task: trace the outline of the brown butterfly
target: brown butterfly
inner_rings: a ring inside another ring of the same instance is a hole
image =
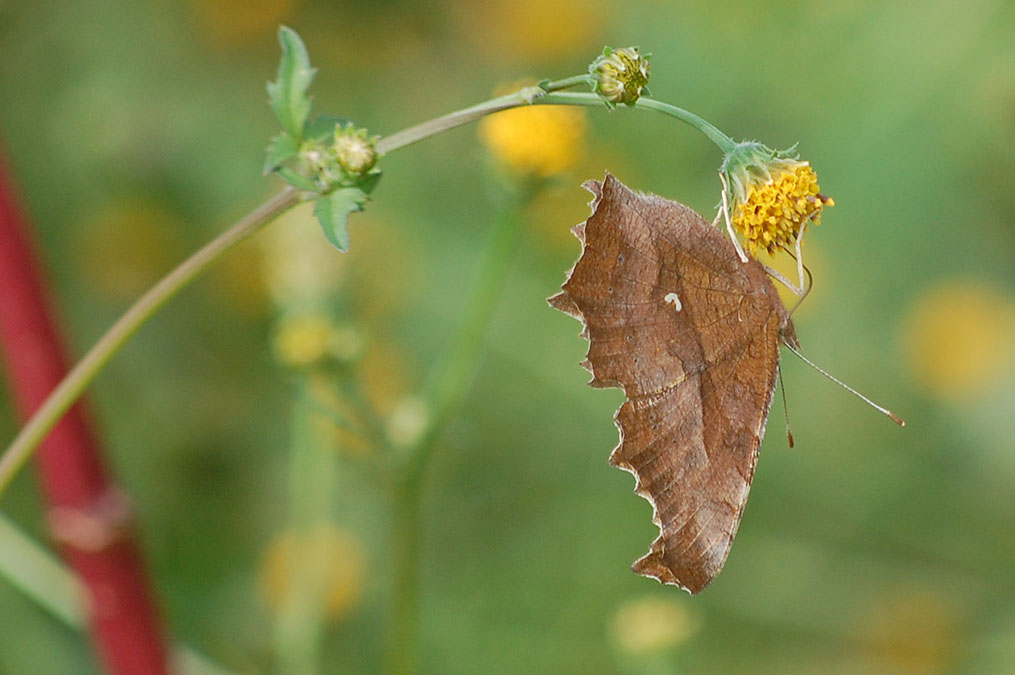
[[[650,502],[660,534],[647,553],[632,566],[636,572],[698,594],[716,577],[727,559],[748,496],[778,374],[780,343],[799,349],[795,329],[764,267],[754,258],[742,263],[729,238],[685,205],[656,196],[634,193],[608,173],[603,182],[589,181],[584,186],[594,194],[592,216],[572,229],[584,248],[558,295],[548,299],[552,306],[580,320],[590,345],[584,366],[592,373],[592,387],[622,387],[627,399],[615,414],[621,441],[610,457],[611,463],[634,474],[636,492]]]

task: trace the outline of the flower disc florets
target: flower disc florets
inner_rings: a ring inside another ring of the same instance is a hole
[[[619,103],[633,105],[643,93],[647,94],[647,84],[650,72],[649,56],[640,54],[637,47],[614,49],[605,47],[603,54],[590,65],[590,72],[593,83],[593,91],[601,96],[608,106],[612,107]]]
[[[773,255],[777,249],[794,245],[808,221],[819,224],[823,206],[834,206],[834,200],[820,193],[816,174],[808,162],[799,160],[794,147],[784,151],[774,151],[759,143],[745,142],[739,144],[725,158],[722,170],[728,179],[731,201],[731,219],[733,227],[743,235],[748,250],[753,256],[761,248]]]

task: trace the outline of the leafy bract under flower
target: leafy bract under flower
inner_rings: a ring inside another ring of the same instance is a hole
[[[808,221],[819,224],[824,206],[834,206],[834,200],[820,193],[816,174],[808,162],[799,160],[793,151],[773,151],[758,143],[742,143],[728,155],[723,166],[723,173],[729,177],[732,200],[730,217],[734,228],[742,234],[748,251],[753,255],[762,249],[773,255],[778,248],[787,248],[794,245]]]

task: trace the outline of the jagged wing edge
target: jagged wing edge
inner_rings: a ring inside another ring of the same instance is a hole
[[[639,569],[639,564],[651,560],[657,545],[661,547],[663,538],[663,528],[656,501],[643,487],[641,477],[633,467],[618,462],[616,458],[625,441],[623,428],[619,421],[620,409],[632,403],[621,383],[610,380],[608,386],[619,388],[624,392],[625,400],[614,414],[613,420],[619,435],[618,445],[611,451],[609,459],[610,464],[632,475],[635,480],[634,493],[646,500],[652,508],[652,521],[659,532],[646,554],[633,563],[632,570],[641,575],[655,579],[662,584],[676,586],[694,596],[694,591],[683,585],[671,573],[666,576]],[[589,341],[588,325],[584,316],[566,289],[567,283],[584,255],[586,242],[585,233],[586,220],[572,227],[571,231],[580,242],[582,246],[581,254],[567,274],[561,292],[547,299],[550,306],[578,320],[582,326],[579,336]],[[602,198],[604,182],[617,181],[608,171],[603,182],[590,180],[581,186],[594,195],[589,204],[591,211],[590,217],[594,215]],[[587,351],[585,360],[579,364],[592,374],[593,378],[588,384],[592,386],[607,382],[598,378],[589,359]]]

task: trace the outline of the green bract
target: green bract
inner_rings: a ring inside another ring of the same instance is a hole
[[[294,187],[308,194],[305,199],[315,200],[314,213],[330,243],[343,252],[348,249],[347,219],[350,212],[361,211],[380,178],[381,172],[375,165],[379,156],[376,149],[376,137],[369,136],[366,129],[357,129],[344,118],[323,115],[309,121],[311,101],[307,91],[317,70],[310,65],[307,49],[296,32],[286,27],[280,27],[279,37],[282,53],[276,81],[268,83],[269,102],[282,126],[282,132],[272,139],[267,149],[264,170],[265,174],[274,173]]]

